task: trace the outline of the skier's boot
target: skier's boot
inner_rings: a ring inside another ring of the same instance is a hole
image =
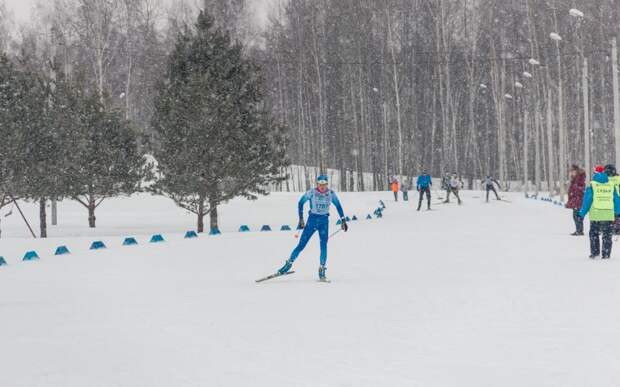
[[[326,267],[323,265],[322,264],[319,268],[318,273],[319,277],[319,281],[327,281],[326,276]]]
[[[282,275],[287,273],[288,272],[289,272],[292,267],[293,264],[294,263],[289,260],[287,260],[283,266],[278,270],[278,274]]]
[[[591,259],[594,259],[598,257],[598,254],[592,254],[588,257]]]
[[[604,255],[603,254],[602,259],[608,259],[611,257],[608,255]]]

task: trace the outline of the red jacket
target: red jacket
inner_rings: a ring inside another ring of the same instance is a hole
[[[585,171],[579,170],[577,174],[571,181],[568,192],[568,200],[566,204],[566,208],[576,209],[578,210],[581,208],[585,190],[586,186],[585,181],[586,176]]]

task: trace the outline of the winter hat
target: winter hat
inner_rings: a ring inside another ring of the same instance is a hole
[[[327,184],[328,182],[328,178],[327,176],[322,174],[318,176],[316,182],[319,184]]]
[[[595,172],[598,173],[603,173],[604,171],[604,167],[601,165],[597,165],[595,168]]]
[[[606,164],[604,170],[605,174],[606,174],[609,176],[616,176],[617,174],[616,167],[612,164]]]
[[[578,165],[576,164],[572,164],[570,168],[572,170],[578,171],[580,169]]]

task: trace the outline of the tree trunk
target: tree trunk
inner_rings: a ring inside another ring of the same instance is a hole
[[[204,201],[201,199],[199,206],[197,217],[197,232],[199,233],[203,233],[204,231],[204,215],[205,217],[204,210]]]
[[[42,197],[39,201],[40,219],[40,237],[43,238],[47,238],[47,232],[46,211],[46,199]]]
[[[52,217],[51,222],[53,226],[57,225],[58,224],[57,211],[57,201],[56,199],[52,199],[51,204],[51,215]]]
[[[96,226],[96,219],[95,214],[96,204],[94,200],[95,199],[89,199],[88,206],[88,219],[89,227],[91,228],[95,228]]]
[[[218,221],[217,205],[211,204],[210,207],[210,213],[209,211],[210,219],[210,228],[211,232],[219,232]]]

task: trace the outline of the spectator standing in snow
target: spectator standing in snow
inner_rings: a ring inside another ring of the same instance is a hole
[[[403,201],[408,201],[408,194],[409,184],[405,180],[401,185],[401,190],[403,198]]]
[[[496,190],[494,185],[497,185],[498,189],[502,189],[499,183],[496,179],[492,178],[491,175],[487,175],[485,179],[481,182],[486,191],[486,202],[490,201],[489,200],[489,195],[490,191],[493,191],[497,200],[501,200]]]
[[[396,177],[395,176],[392,178],[391,185],[391,191],[393,192],[396,203],[398,201],[399,183]]]
[[[570,235],[579,236],[584,235],[583,219],[579,215],[579,211],[581,208],[583,200],[585,188],[585,182],[586,176],[585,171],[576,165],[572,165],[570,169],[570,184],[568,192],[568,200],[565,207],[573,210],[573,218],[575,226],[575,232]]]
[[[424,194],[426,194],[427,202],[427,210],[431,210],[431,193],[432,181],[431,177],[427,172],[423,172],[417,179],[416,187],[419,194],[419,200],[418,204],[417,211],[420,211],[422,204]]]
[[[620,212],[620,198],[616,189],[604,172],[604,168],[601,164],[595,167],[595,174],[593,175],[591,185],[587,187],[584,196],[582,207],[579,213],[579,217],[583,219],[589,212],[590,220],[590,229],[589,233],[590,241],[590,258],[593,259],[597,257],[602,253],[602,258],[606,259],[610,258],[613,240],[612,242],[613,225]],[[600,237],[602,233],[602,251]]]

